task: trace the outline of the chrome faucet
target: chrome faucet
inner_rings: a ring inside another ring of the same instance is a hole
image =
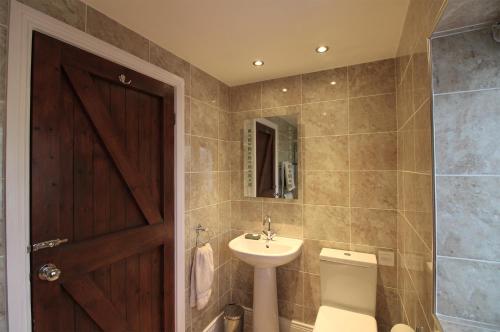
[[[267,231],[265,228],[262,232],[266,237],[267,243],[271,240],[273,240],[276,235],[276,234],[271,228],[271,217],[268,215],[264,217],[263,226],[266,226],[267,223]]]

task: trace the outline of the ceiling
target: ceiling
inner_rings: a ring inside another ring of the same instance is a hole
[[[88,4],[112,18],[231,86],[285,76],[394,57],[396,53],[408,5],[409,0],[202,0],[85,0]],[[330,51],[320,55],[314,51],[317,45],[330,45]],[[256,59],[264,59],[264,67],[254,67],[251,62]]]

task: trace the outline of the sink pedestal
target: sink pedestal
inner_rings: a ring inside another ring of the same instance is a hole
[[[254,286],[253,309],[253,331],[258,332],[279,332],[279,325],[276,272],[276,267],[287,264],[299,256],[304,241],[296,239],[280,237],[275,237],[273,241],[268,242],[264,239],[256,240],[246,239],[244,234],[234,239],[229,242],[229,247],[235,256],[248,264],[254,266]]]
[[[254,272],[254,285],[253,308],[253,331],[279,332],[279,322],[277,296],[276,271],[276,267],[271,267],[263,268],[255,267]]]

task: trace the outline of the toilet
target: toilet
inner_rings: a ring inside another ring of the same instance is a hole
[[[334,249],[322,248],[320,255],[321,306],[317,315],[313,332],[377,332],[377,324],[375,318],[377,278],[377,261],[375,255]]]

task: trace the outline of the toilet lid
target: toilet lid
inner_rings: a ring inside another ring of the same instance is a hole
[[[321,306],[318,313],[313,331],[314,332],[361,332],[359,331],[368,332],[377,332],[377,327],[376,320],[371,316],[326,306]]]

